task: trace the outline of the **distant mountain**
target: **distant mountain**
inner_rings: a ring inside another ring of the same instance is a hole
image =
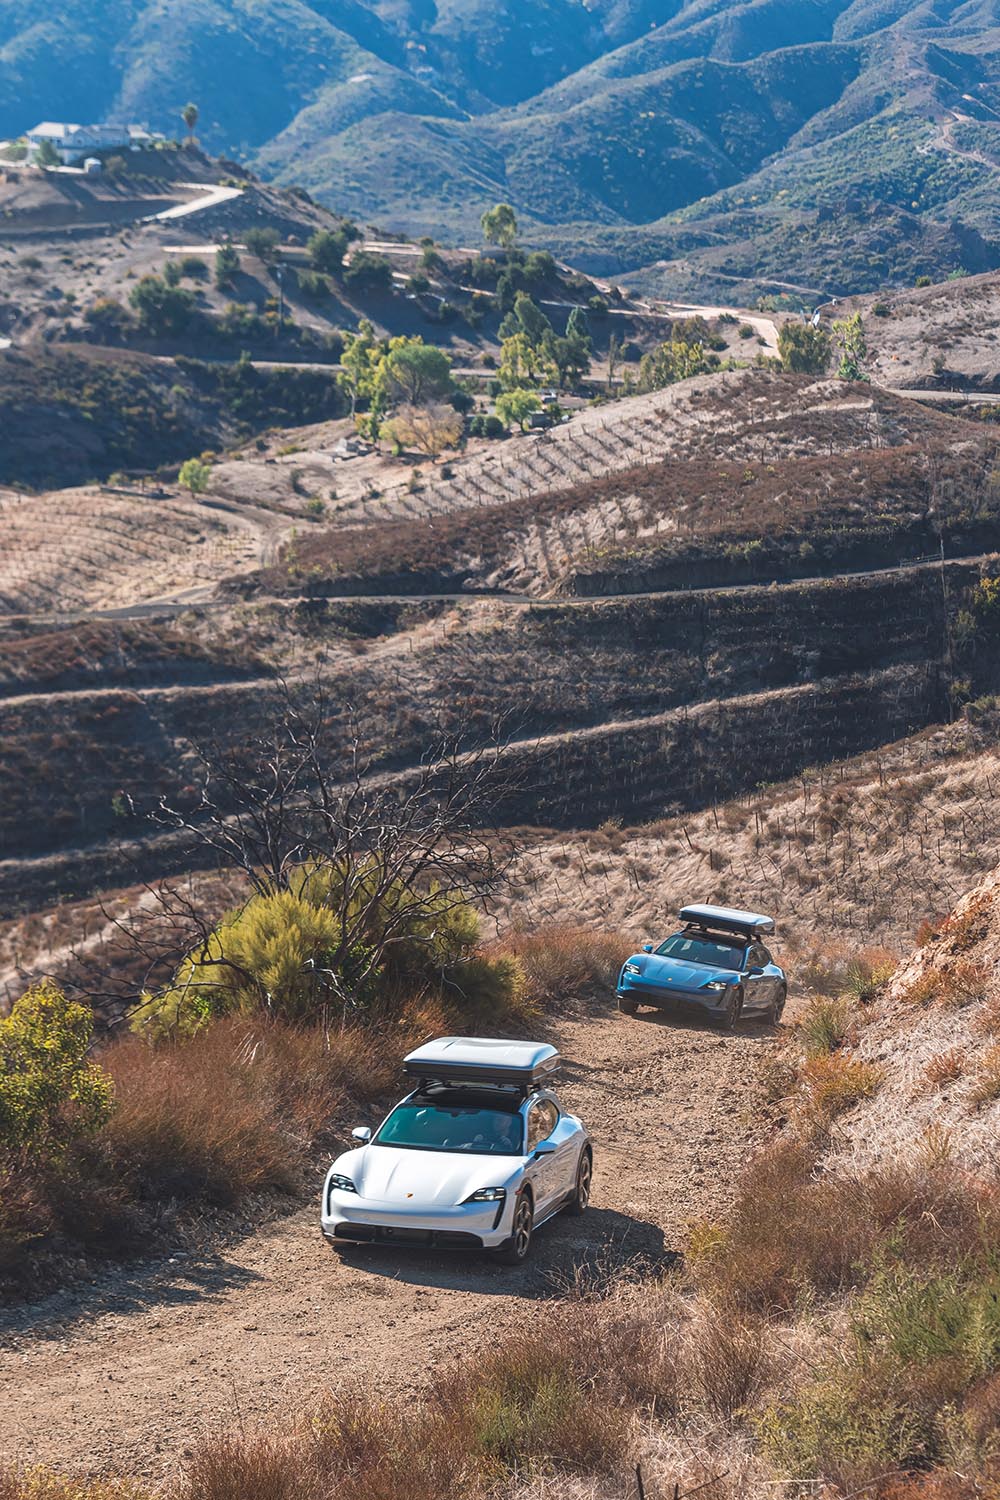
[[[301,183],[329,204],[382,226],[459,239],[476,236],[481,209],[501,197],[515,203],[527,237],[581,260],[589,270],[620,276],[637,271],[646,290],[721,297],[802,287],[806,296],[863,289],[888,280],[1000,265],[994,181],[1000,158],[1000,0],[534,0],[191,0],[64,0],[57,18],[48,0],[8,0],[0,10],[0,136],[17,133],[42,117],[128,116],[171,131],[187,98],[200,104],[199,136],[209,149],[246,158],[266,175]]]

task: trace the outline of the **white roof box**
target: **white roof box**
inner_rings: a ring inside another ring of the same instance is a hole
[[[753,937],[763,934],[772,934],[775,929],[774,919],[765,915],[707,905],[690,905],[680,910],[680,918],[687,923],[720,931],[734,932]]]
[[[550,1078],[560,1067],[560,1055],[553,1046],[531,1042],[458,1037],[446,1037],[427,1042],[405,1057],[403,1065],[406,1075],[422,1080],[513,1085],[526,1088],[540,1084]]]

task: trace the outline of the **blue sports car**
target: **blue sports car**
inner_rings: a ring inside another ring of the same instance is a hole
[[[695,1006],[730,1030],[744,1013],[775,1024],[780,1019],[788,993],[785,973],[773,960],[762,938],[774,932],[774,920],[764,915],[710,906],[687,906],[679,914],[684,927],[656,948],[650,943],[624,963],[616,986],[619,1010],[634,1016],[642,1004],[661,1009],[683,1006]]]

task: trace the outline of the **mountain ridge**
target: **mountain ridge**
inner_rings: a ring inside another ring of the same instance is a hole
[[[719,296],[726,281],[746,282],[759,294],[784,282],[821,291],[868,291],[881,281],[1000,265],[990,188],[1000,156],[1000,12],[994,0],[910,5],[876,0],[598,0],[584,9],[573,0],[540,0],[527,17],[518,5],[396,3],[392,0],[196,1],[122,0],[100,11],[93,0],[72,0],[65,28],[55,28],[39,0],[19,0],[0,20],[0,136],[30,128],[36,115],[129,116],[174,133],[186,99],[200,103],[199,136],[208,149],[238,157],[276,181],[298,183],[327,205],[393,230],[466,241],[477,236],[480,214],[494,200],[512,201],[527,241],[554,249],[597,274],[641,273],[646,289]],[[853,215],[875,201],[898,215],[866,235],[839,279],[829,273],[835,244],[858,231],[824,226],[824,213]],[[958,261],[967,235],[974,235],[971,266]],[[751,253],[738,214],[752,215]]]

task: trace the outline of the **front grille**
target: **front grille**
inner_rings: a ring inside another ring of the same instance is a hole
[[[372,1242],[426,1247],[439,1246],[470,1247],[482,1248],[482,1238],[469,1232],[427,1230],[355,1223],[342,1223],[335,1226],[334,1237],[359,1242]]]
[[[634,985],[622,993],[639,995],[652,1001],[665,1002],[675,1002],[687,1004],[710,1005],[717,1001],[721,992],[689,991],[673,985],[656,986]]]

